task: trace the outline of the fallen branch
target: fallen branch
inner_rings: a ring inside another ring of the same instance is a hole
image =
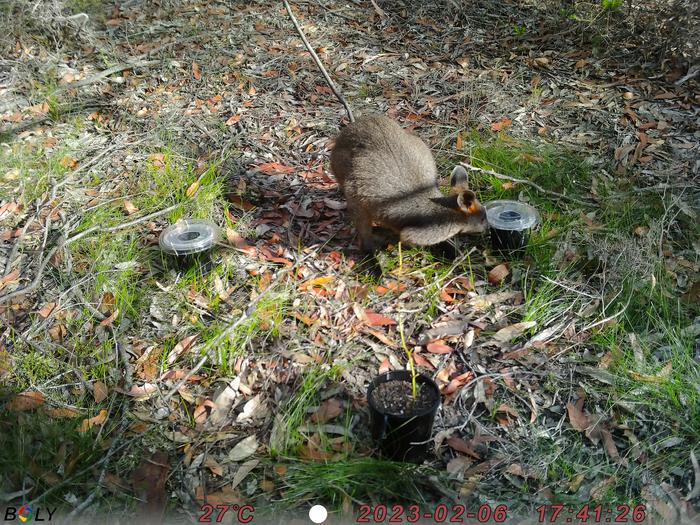
[[[76,113],[80,111],[92,109],[97,109],[111,106],[111,103],[105,103],[102,101],[92,100],[83,102],[68,104],[57,108],[58,113],[65,115]],[[27,129],[40,125],[49,120],[51,120],[51,116],[47,113],[39,117],[21,122],[17,125],[5,128],[0,128],[0,134],[6,134],[15,135]]]
[[[90,77],[77,82],[66,84],[57,88],[54,93],[59,93],[63,91],[79,88],[96,82],[113,74],[138,67],[143,67],[158,64],[162,61],[156,60],[139,61],[123,63],[104,70]]]
[[[628,195],[634,193],[657,192],[664,192],[668,190],[685,189],[697,189],[697,182],[692,180],[682,183],[676,183],[672,184],[666,183],[662,183],[657,185],[644,187],[636,187],[631,190],[627,192],[622,192],[616,194],[620,195]]]
[[[594,206],[593,203],[584,201],[579,199],[550,190],[548,190],[533,182],[525,179],[521,179],[501,174],[492,170],[477,167],[465,162],[460,162],[460,165],[467,169],[487,174],[495,177],[501,180],[505,180],[521,184],[529,185],[534,188],[539,192],[572,202],[583,206],[590,207]]]

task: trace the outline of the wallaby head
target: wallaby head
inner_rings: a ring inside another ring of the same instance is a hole
[[[441,243],[457,234],[483,233],[487,228],[486,213],[473,191],[468,188],[468,176],[466,170],[461,166],[456,166],[453,170],[450,181],[452,188],[452,193],[446,196],[439,192],[427,199],[414,203],[415,207],[412,215],[404,217],[403,227],[400,231],[401,240],[411,244],[426,246]]]
[[[464,167],[458,166],[452,172],[451,181],[453,192],[446,196],[439,191],[437,171],[431,151],[420,138],[403,130],[395,121],[386,117],[361,117],[341,131],[331,155],[331,169],[343,189],[348,205],[348,210],[357,228],[362,248],[366,251],[374,251],[371,227],[373,222],[400,234],[401,240],[407,243],[426,246],[440,243],[457,234],[464,233],[479,233],[487,230],[486,214],[473,191],[468,188],[468,176]]]

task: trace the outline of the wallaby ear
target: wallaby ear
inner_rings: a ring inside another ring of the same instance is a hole
[[[465,168],[460,165],[456,165],[453,169],[451,174],[450,183],[453,188],[458,186],[466,189],[468,186],[468,174]]]
[[[462,212],[468,215],[474,214],[479,211],[480,207],[478,200],[475,193],[470,190],[466,190],[459,193],[457,197],[457,203]]]

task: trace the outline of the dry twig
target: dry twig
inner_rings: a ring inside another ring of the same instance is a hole
[[[513,182],[528,185],[536,189],[538,192],[573,202],[580,205],[588,207],[594,206],[593,203],[584,201],[579,199],[550,190],[548,190],[533,182],[525,179],[521,179],[501,174],[492,170],[477,167],[462,161],[460,164],[467,169],[487,174],[495,177],[499,179]]]
[[[335,84],[330,77],[322,63],[307,39],[303,31],[294,15],[290,5],[287,0],[283,0],[284,4],[297,32],[301,38],[305,46],[311,55],[314,61],[319,68],[327,83],[330,88],[345,108],[350,122],[354,122],[355,120],[351,110],[346,100],[340,93]]]

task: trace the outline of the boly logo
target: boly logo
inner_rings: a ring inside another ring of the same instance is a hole
[[[29,506],[22,506],[17,513],[18,518],[23,522],[27,522],[33,518],[33,511],[31,507]]]
[[[37,507],[35,511],[30,505],[24,505],[18,508],[16,507],[5,507],[4,521],[14,521],[18,519],[21,523],[26,523],[30,521],[39,522],[51,521],[58,507],[51,508],[45,507]]]

